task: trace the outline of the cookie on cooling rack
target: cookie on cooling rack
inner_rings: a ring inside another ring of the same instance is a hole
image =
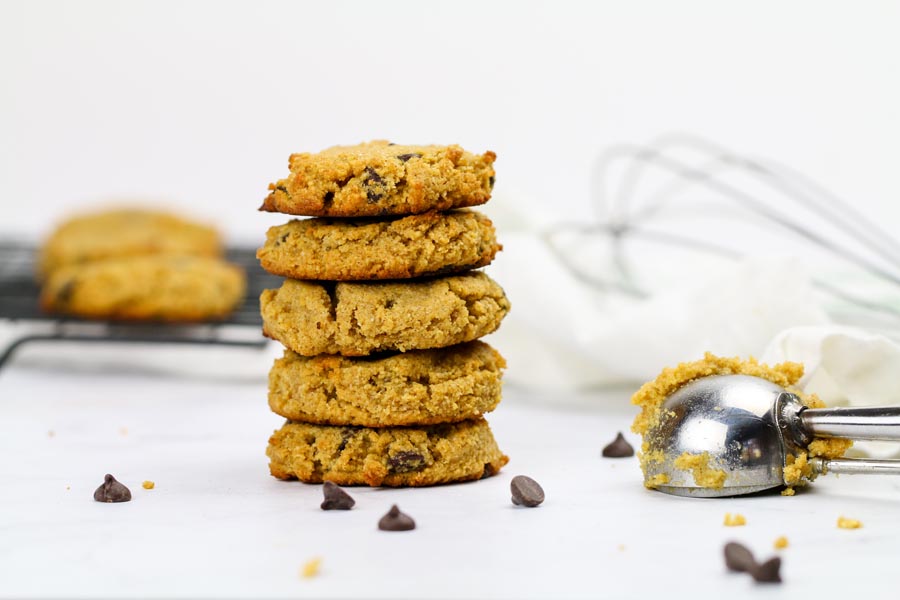
[[[393,219],[347,219],[323,218],[296,220],[269,229],[265,245],[257,251],[257,256],[263,268],[271,273],[295,279],[343,280],[401,279],[464,271],[490,264],[500,247],[496,240],[493,224],[486,216],[473,211],[461,210],[444,213],[433,212]]]
[[[486,421],[479,419],[452,424],[443,424],[426,427],[379,428],[326,426],[289,421],[271,436],[267,450],[272,475],[281,479],[297,479],[310,483],[329,481],[342,485],[397,486],[424,486],[477,479],[495,474],[508,462],[508,458],[501,452]]]
[[[375,141],[352,146],[336,146],[316,154],[304,153],[290,155],[289,163],[290,175],[269,186],[270,192],[260,210],[298,215],[350,217],[417,214],[432,211],[480,205],[489,200],[495,177],[493,166],[496,155],[489,151],[481,155],[472,154],[455,145],[445,146],[396,145],[385,141]]]
[[[217,258],[190,256],[151,255],[114,258],[66,266],[53,270],[42,288],[40,302],[44,311],[95,319],[128,320],[151,320],[168,322],[201,321],[224,318],[239,305],[245,293],[246,282],[243,270]]]
[[[338,354],[346,356],[361,356],[383,351],[441,348],[476,339],[495,331],[511,307],[501,287],[483,272],[471,271],[462,274],[398,282],[312,282],[287,279],[280,288],[264,290],[260,299],[264,333],[301,355]]]
[[[219,256],[222,252],[222,244],[216,229],[160,211],[124,208],[81,215],[62,223],[49,237],[40,250],[38,260],[39,277],[45,278],[56,268],[72,264],[80,264],[108,258],[156,254],[181,255]]]

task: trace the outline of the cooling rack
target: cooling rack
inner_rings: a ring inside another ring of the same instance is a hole
[[[0,369],[9,360],[18,348],[30,342],[56,342],[60,341],[218,345],[223,346],[262,347],[267,343],[262,335],[258,299],[261,291],[267,287],[278,287],[280,279],[263,271],[256,260],[254,248],[231,248],[226,251],[226,259],[245,270],[247,277],[247,292],[240,306],[226,320],[186,324],[121,322],[88,320],[49,314],[40,310],[39,299],[40,287],[34,276],[35,271],[36,247],[27,243],[0,241],[0,324],[10,326],[11,338],[0,342]]]

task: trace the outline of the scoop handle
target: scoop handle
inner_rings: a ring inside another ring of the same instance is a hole
[[[900,441],[900,405],[889,407],[848,407],[805,409],[800,412],[799,417],[803,430],[813,437],[837,437],[858,440],[871,440]]]
[[[812,458],[810,463],[814,471],[819,474],[833,473],[836,474],[875,474],[900,475],[900,460],[854,459],[846,459],[844,458],[834,459]]]

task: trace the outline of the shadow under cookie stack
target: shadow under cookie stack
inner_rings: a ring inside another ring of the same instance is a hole
[[[489,201],[494,179],[494,154],[474,155],[456,146],[401,146],[382,141],[347,147],[334,147],[317,154],[295,154],[290,157],[288,177],[272,185],[261,210],[313,217],[270,228],[257,256],[265,270],[287,278],[279,289],[264,291],[260,299],[264,333],[287,347],[269,374],[269,406],[288,421],[270,437],[267,453],[273,477],[316,483],[331,481],[341,485],[422,486],[483,478],[497,473],[508,460],[499,449],[483,416],[500,402],[503,357],[479,338],[494,331],[511,307],[501,287],[477,268],[490,264],[499,248],[491,220],[469,208]]]

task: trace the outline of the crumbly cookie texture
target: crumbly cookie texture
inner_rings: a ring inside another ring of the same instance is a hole
[[[695,484],[700,487],[716,489],[722,489],[726,478],[726,474],[724,470],[714,468],[709,464],[710,460],[710,456],[708,452],[697,454],[692,454],[685,452],[676,459],[673,464],[676,469],[687,470],[691,471]]]
[[[336,146],[315,154],[301,153],[289,156],[289,176],[269,186],[270,192],[260,210],[298,215],[350,217],[417,214],[430,211],[481,205],[490,198],[495,176],[493,165],[497,155],[489,151],[481,155],[472,154],[457,146],[433,146],[398,145],[383,141],[374,141],[353,146]]]
[[[645,475],[645,486],[653,489],[668,482],[647,476],[649,464],[664,461],[661,451],[651,451],[647,435],[659,422],[663,414],[661,407],[667,397],[689,382],[705,376],[738,374],[759,377],[783,387],[798,396],[803,404],[812,408],[824,407],[824,403],[815,394],[806,394],[793,387],[803,374],[803,366],[798,363],[787,362],[771,366],[758,363],[753,357],[746,359],[719,357],[707,352],[702,360],[678,364],[675,368],[665,368],[656,379],[646,383],[633,395],[631,402],[642,408],[632,425],[632,430],[643,438],[640,462]],[[801,485],[815,477],[807,457],[820,456],[832,459],[841,456],[852,445],[852,441],[838,438],[826,439],[819,438],[813,441],[804,452],[800,452],[797,456],[788,455],[784,472],[784,481],[788,486],[786,495],[793,495],[793,485]],[[720,488],[724,483],[724,478],[720,481],[715,469],[709,469],[708,464],[706,469],[700,468],[699,473],[703,482],[695,479],[699,471],[694,470],[695,480],[698,486]],[[688,463],[693,459],[682,457],[677,460],[683,460],[681,468],[695,469],[699,464]]]
[[[80,265],[72,265],[54,270],[42,288],[40,305],[46,311],[92,318],[122,320],[199,321],[225,317],[239,304],[245,294],[245,274],[240,268],[215,258],[165,255],[151,255],[100,260]]]
[[[508,312],[510,305],[501,287],[484,273],[473,271],[462,274],[400,283],[390,282],[360,282],[319,283],[287,279],[279,289],[264,290],[260,299],[264,333],[301,355],[338,354],[346,356],[362,356],[382,351],[440,348],[476,339],[494,331]]]
[[[508,462],[508,458],[499,450],[486,421],[480,419],[454,424],[444,424],[418,428],[371,428],[324,426],[289,421],[271,436],[267,451],[272,475],[283,480],[295,478],[308,483],[331,481],[340,485],[399,486],[424,486],[477,479],[495,474]]]
[[[501,248],[496,240],[494,227],[488,217],[473,211],[462,210],[444,213],[432,212],[400,218],[362,219],[343,219],[321,218],[297,220],[268,229],[266,244],[256,252],[263,268],[273,274],[296,279],[319,280],[340,280],[402,279],[463,271],[488,265]]]
[[[136,209],[116,209],[79,216],[62,223],[50,236],[40,250],[38,261],[39,276],[44,279],[54,270],[62,266],[85,263],[110,258],[154,254],[179,255],[218,256],[223,252],[219,235],[213,228],[186,220],[164,212]]]
[[[269,405],[273,412],[292,420],[323,424],[377,427],[447,423],[476,418],[494,409],[500,401],[502,369],[506,367],[503,357],[487,344],[476,341],[441,349],[421,350],[385,356],[351,358],[334,355],[303,357],[288,349],[269,372]]]

